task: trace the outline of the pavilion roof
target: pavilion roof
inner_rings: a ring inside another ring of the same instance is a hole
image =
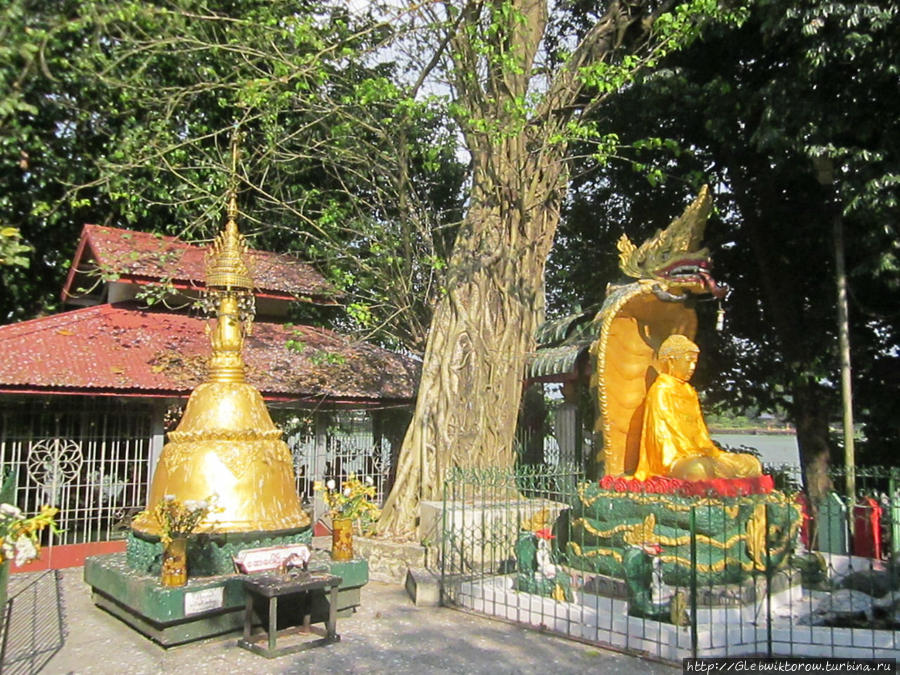
[[[141,283],[168,282],[179,289],[204,287],[206,247],[186,243],[175,237],[98,225],[86,224],[83,228],[72,266],[62,292],[63,301],[82,295],[81,286],[89,287],[98,281],[97,271],[103,274],[102,278]],[[302,300],[319,304],[334,304],[341,295],[325,278],[309,265],[289,255],[250,249],[247,255],[247,262],[256,284],[256,295],[287,300]]]
[[[206,363],[210,350],[204,318],[180,313],[143,309],[135,303],[98,305],[0,327],[0,393],[26,393],[147,396],[185,396],[206,379]],[[300,325],[256,322],[245,342],[243,354],[247,369],[247,379],[268,399],[350,402],[409,401],[414,397],[418,374],[417,362],[366,342],[353,340],[327,329]]]

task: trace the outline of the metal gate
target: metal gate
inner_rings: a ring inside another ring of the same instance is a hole
[[[67,544],[109,540],[123,537],[129,528],[130,518],[144,506],[147,490],[152,440],[151,422],[154,410],[151,406],[116,400],[75,397],[51,400],[24,398],[14,401],[5,401],[0,413],[0,466],[17,474],[17,505],[27,513],[37,512],[43,504],[60,508],[57,520],[61,532],[46,543]]]

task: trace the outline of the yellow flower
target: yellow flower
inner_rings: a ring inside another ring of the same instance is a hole
[[[188,537],[211,514],[221,512],[222,508],[217,506],[217,495],[213,494],[203,500],[188,500],[180,501],[173,495],[167,495],[152,508],[140,513],[137,517],[151,517],[156,521],[160,529],[160,539],[163,545],[170,543],[174,537]]]
[[[375,482],[368,477],[364,482],[352,474],[344,480],[343,485],[337,486],[334,480],[330,480],[324,485],[317,481],[314,485],[315,490],[324,493],[323,498],[330,511],[331,518],[347,518],[355,520],[375,521],[380,515],[380,511],[376,505],[370,501],[376,496]]]
[[[4,503],[0,509],[0,563],[13,558],[17,565],[23,565],[37,558],[40,550],[40,532],[48,527],[53,532],[58,532],[54,519],[59,509],[47,506],[42,507],[40,512],[27,519],[18,508]]]

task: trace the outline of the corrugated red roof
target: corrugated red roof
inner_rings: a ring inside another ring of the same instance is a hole
[[[177,313],[144,310],[131,303],[104,304],[0,327],[0,393],[27,392],[136,395],[186,395],[205,379],[206,361],[210,353],[204,319]],[[417,379],[417,365],[412,360],[365,342],[355,342],[325,328],[258,322],[246,340],[244,351],[248,380],[268,398],[354,400],[409,400],[414,396]],[[297,350],[286,347],[290,339]]]
[[[77,275],[100,269],[106,274],[113,273],[121,279],[142,282],[167,280],[179,288],[203,287],[205,276],[205,256],[208,248],[186,243],[174,237],[88,224],[84,226],[74,261],[63,290],[63,299],[79,295],[77,288],[73,288]],[[247,258],[259,294],[288,299],[297,298],[324,304],[333,304],[340,294],[312,267],[290,256],[263,251],[249,250]]]

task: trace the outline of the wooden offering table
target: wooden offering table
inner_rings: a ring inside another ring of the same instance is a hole
[[[244,588],[246,596],[243,636],[238,642],[240,646],[266,657],[271,658],[338,641],[340,637],[336,632],[336,615],[338,588],[342,581],[341,577],[324,572],[294,571],[289,573],[267,573],[247,576],[244,580]],[[298,601],[302,604],[301,611],[302,623],[280,631],[277,626],[279,598],[290,596],[292,602]],[[314,594],[328,592],[329,611],[324,629],[310,625],[311,609]],[[256,597],[267,599],[268,607],[268,627],[262,634],[252,635],[254,601]],[[276,648],[276,637],[310,633],[322,636],[321,638]],[[262,645],[267,640],[267,647]]]

